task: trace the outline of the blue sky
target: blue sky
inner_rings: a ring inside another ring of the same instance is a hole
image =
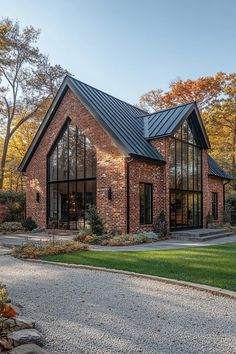
[[[30,25],[41,29],[39,47],[44,53],[49,54],[52,63],[58,63],[69,70],[75,77],[120,98],[132,103],[136,103],[141,95],[151,89],[156,88],[167,89],[170,81],[179,78],[185,79],[214,74],[218,71],[231,72],[235,71],[236,57],[236,0],[230,0],[136,0],[16,0],[0,0],[1,16],[19,19],[21,26]]]

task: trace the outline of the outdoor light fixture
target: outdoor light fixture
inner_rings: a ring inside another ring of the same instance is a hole
[[[38,192],[36,192],[36,202],[39,203],[40,201],[40,193]]]
[[[107,192],[108,200],[112,200],[112,191],[111,187],[109,187]]]

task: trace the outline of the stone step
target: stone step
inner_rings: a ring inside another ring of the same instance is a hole
[[[173,239],[186,241],[201,242],[212,240],[225,237],[231,236],[234,234],[231,232],[222,232],[224,233],[219,233],[202,236],[197,236],[177,235],[171,236]]]
[[[224,229],[195,229],[193,230],[184,230],[173,232],[172,231],[171,236],[179,236],[196,237],[203,237],[212,235],[221,234],[227,231]]]

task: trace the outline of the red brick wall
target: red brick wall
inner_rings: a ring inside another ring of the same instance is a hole
[[[118,227],[119,231],[125,232],[126,228],[126,180],[125,157],[114,144],[109,136],[104,131],[100,125],[82,104],[78,100],[71,91],[68,91],[61,103],[52,121],[34,155],[28,166],[26,173],[27,177],[26,199],[27,211],[27,215],[35,219],[38,225],[42,227],[46,227],[46,167],[47,155],[51,147],[68,116],[73,122],[78,125],[81,130],[96,147],[97,159],[97,209],[104,221],[107,229],[111,229],[114,225]],[[107,197],[107,189],[112,186],[113,196],[110,202]],[[41,193],[40,203],[36,203],[36,191]]]
[[[145,225],[140,225],[140,202],[139,187],[141,182],[147,183],[151,183],[153,186],[153,220],[155,223],[155,220],[160,211],[165,209],[165,196],[163,192],[164,188],[164,182],[163,167],[161,167],[156,164],[137,160],[133,160],[130,164],[129,172],[130,198],[130,232],[147,231],[153,231],[153,224]]]
[[[209,185],[209,192],[208,196],[209,210],[210,214],[212,211],[212,192],[214,192],[218,193],[218,220],[214,220],[214,223],[218,224],[223,222],[224,210],[224,204],[223,197],[224,199],[223,192],[223,180],[219,179],[220,178],[209,177],[208,181]]]

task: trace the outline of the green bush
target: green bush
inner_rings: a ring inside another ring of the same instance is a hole
[[[165,238],[168,234],[168,229],[167,224],[166,215],[164,211],[161,211],[155,222],[154,227],[154,231],[158,233],[160,237],[161,238]]]
[[[1,224],[0,225],[0,231],[13,231],[11,232],[23,230],[22,224],[19,222],[14,221],[12,222],[5,222]]]
[[[102,220],[98,213],[97,214],[96,207],[94,206],[90,206],[86,214],[86,219],[90,227],[93,234],[98,235],[102,235],[104,231],[104,228]]]
[[[35,221],[30,217],[29,217],[25,219],[22,223],[23,228],[28,231],[31,231],[37,228],[37,225]]]
[[[14,221],[18,221],[22,220],[24,216],[25,202],[25,195],[23,192],[5,191],[0,191],[0,204],[5,204],[8,208],[9,212],[4,221],[9,221],[7,222]]]
[[[79,230],[79,231],[78,235],[74,237],[74,240],[77,241],[83,242],[87,236],[91,236],[92,234],[92,230],[90,228],[82,227]]]

